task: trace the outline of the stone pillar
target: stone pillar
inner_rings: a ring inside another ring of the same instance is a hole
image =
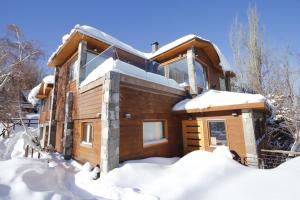
[[[66,97],[65,114],[64,125],[64,129],[63,148],[63,153],[65,160],[67,160],[71,159],[72,155],[72,148],[73,132],[73,128],[72,113],[73,95],[73,93],[71,92],[67,92]]]
[[[120,138],[119,115],[119,99],[120,93],[119,95],[120,81],[120,74],[115,72],[109,72],[105,75],[105,79],[103,85],[103,97],[101,117],[101,168],[102,172],[106,173],[115,168],[119,166],[119,144]]]
[[[59,66],[55,67],[54,76],[54,85],[52,90],[51,103],[50,117],[49,128],[49,134],[48,145],[52,145],[54,149],[55,148],[56,134],[56,118],[55,120],[56,112],[56,104],[57,98],[58,82],[59,70]]]
[[[188,74],[189,78],[190,92],[191,95],[196,95],[198,94],[198,90],[196,81],[195,70],[195,57],[194,48],[191,48],[187,50],[187,58]]]
[[[87,42],[83,40],[81,41],[80,42],[78,48],[78,62],[79,64],[77,66],[77,78],[76,76],[77,86],[79,87],[81,82],[82,82],[85,77],[85,68],[83,68],[87,61]]]
[[[255,134],[255,129],[253,117],[253,110],[245,109],[243,109],[242,112],[243,129],[244,135],[245,144],[246,150],[247,162],[252,163],[250,164],[255,165],[257,164],[257,168],[258,166],[258,157],[256,141]]]

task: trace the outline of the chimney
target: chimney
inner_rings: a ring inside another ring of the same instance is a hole
[[[154,42],[151,44],[152,52],[152,53],[156,52],[158,49],[159,42],[158,44],[158,42]]]

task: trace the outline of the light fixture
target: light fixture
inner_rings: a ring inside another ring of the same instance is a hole
[[[238,113],[234,112],[232,114],[233,117],[237,117],[238,115]]]
[[[125,111],[124,116],[126,119],[130,119],[131,118],[131,114],[126,112]]]

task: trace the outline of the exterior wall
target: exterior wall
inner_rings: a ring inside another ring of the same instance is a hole
[[[189,119],[187,118],[191,117],[195,119],[203,120],[204,138],[205,142],[204,143],[204,149],[208,151],[212,151],[216,148],[211,146],[210,147],[209,141],[210,143],[209,132],[208,121],[211,120],[225,120],[226,125],[227,139],[229,149],[235,151],[239,156],[243,158],[246,157],[246,150],[243,129],[243,125],[241,111],[223,111],[221,112],[212,112],[200,114],[197,113],[189,115],[185,114],[181,117],[184,119]],[[233,112],[239,114],[236,116],[232,116]]]
[[[130,87],[125,83],[123,82],[120,87],[120,161],[131,159],[139,159],[152,156],[162,156],[164,157],[181,156],[183,151],[181,128],[181,122],[180,118],[172,113],[172,106],[182,99],[184,97],[180,95],[171,95],[159,90],[154,91],[148,88],[141,89],[141,88],[138,84],[134,86]],[[143,120],[164,120],[168,142],[145,147],[143,147]],[[131,119],[125,119],[125,113],[131,113]]]
[[[101,113],[102,95],[103,91],[102,90],[102,85],[100,82],[99,85],[83,91],[79,90],[77,95],[77,87],[73,85],[70,90],[74,92],[73,107],[73,116],[74,122],[73,127],[74,125],[73,132],[73,149],[72,154],[75,159],[82,163],[87,162],[87,161],[94,165],[99,164],[100,162],[100,157],[101,149],[100,151],[101,137],[101,123],[99,113]],[[81,144],[82,132],[82,123],[89,122],[93,124],[93,139],[92,146],[86,145]],[[89,88],[92,83],[84,87],[85,88]]]
[[[41,110],[39,120],[39,124],[43,124],[49,121],[50,119],[50,109],[51,99],[51,95],[48,96],[48,97],[43,100],[44,101],[44,105]]]

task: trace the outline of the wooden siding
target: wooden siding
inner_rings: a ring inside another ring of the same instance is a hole
[[[234,151],[241,157],[246,157],[246,151],[244,138],[243,127],[241,112],[242,111],[238,111],[233,111],[211,112],[203,114],[199,114],[195,113],[188,116],[189,115],[183,115],[185,116],[181,118],[183,119],[187,119],[189,117],[193,117],[193,120],[199,120],[203,122],[204,140],[204,150],[211,151],[212,151],[216,148],[210,145],[209,131],[208,122],[210,120],[224,120],[226,124],[227,141],[228,143],[229,149]],[[232,112],[234,112],[238,114],[238,116],[232,116]],[[194,149],[193,150],[201,149],[199,147]]]
[[[234,111],[211,112],[203,114],[193,114],[193,117],[203,121],[205,150],[210,151],[214,151],[215,147],[210,146],[209,132],[208,121],[211,120],[225,120],[226,125],[227,141],[229,148],[229,149],[234,151],[241,157],[246,157],[246,152],[245,141],[244,137],[243,124],[241,112],[240,110],[232,110]],[[232,116],[233,112],[239,114],[236,116]]]
[[[93,165],[100,164],[101,138],[101,123],[100,119],[86,119],[84,120],[74,120],[73,142],[73,152],[72,152],[74,159],[82,163],[89,162]],[[85,145],[81,143],[82,139],[82,123],[85,123],[83,122],[88,122],[93,124],[93,138],[92,145]]]
[[[174,104],[181,100],[184,96],[176,95],[170,96],[165,92],[161,92],[157,91],[155,92],[140,90],[138,84],[134,88],[123,82],[120,87],[120,161],[131,159],[139,159],[152,156],[161,156],[165,157],[180,156],[182,155],[182,150],[181,122],[178,116],[174,115],[171,111]],[[167,130],[167,138],[168,142],[152,145],[144,147],[143,142],[143,122],[148,120],[161,121],[163,120]],[[125,113],[131,113],[131,119],[125,119]]]
[[[50,119],[50,112],[51,96],[50,94],[47,98],[43,99],[44,103],[44,107],[43,105],[41,112],[40,113],[39,122],[40,124],[44,124],[44,123],[49,121]]]

